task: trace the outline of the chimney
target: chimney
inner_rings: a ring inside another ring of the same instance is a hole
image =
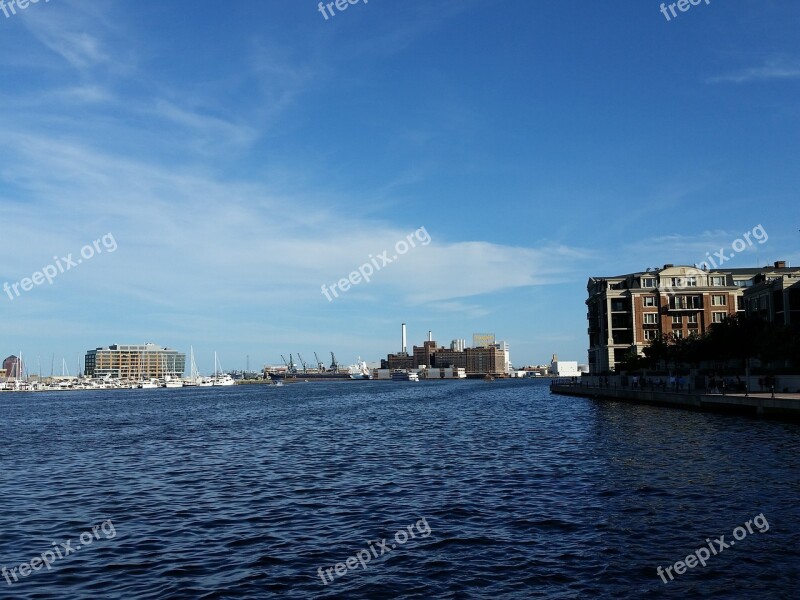
[[[406,323],[402,323],[402,329],[401,327],[402,335],[402,339],[401,352],[405,354],[406,352],[407,354],[407,342]]]
[[[433,341],[432,338],[432,331],[429,330],[428,335],[428,340],[429,342]]]
[[[786,266],[786,262],[784,261],[775,261],[774,266],[776,269],[785,268]]]
[[[666,269],[674,267],[674,264],[665,264],[663,268]]]

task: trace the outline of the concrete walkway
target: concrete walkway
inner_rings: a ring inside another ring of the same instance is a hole
[[[742,414],[793,421],[800,421],[800,393],[776,393],[774,397],[769,393],[710,394],[705,393],[650,390],[623,388],[598,387],[578,384],[555,383],[550,386],[551,392],[558,394],[612,400],[669,407]]]

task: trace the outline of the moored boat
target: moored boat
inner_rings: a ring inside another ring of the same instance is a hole
[[[372,375],[368,367],[366,362],[359,357],[357,363],[349,367],[349,375],[350,379],[357,380],[368,380],[372,379]]]
[[[391,374],[391,379],[394,381],[413,381],[418,382],[419,378],[418,373],[402,369],[394,369]]]

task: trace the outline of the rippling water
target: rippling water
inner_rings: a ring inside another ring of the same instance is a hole
[[[81,598],[449,598],[724,597],[791,598],[800,594],[800,426],[783,423],[553,396],[542,381],[459,382],[343,382],[202,389],[10,394],[0,396],[1,482],[0,495],[0,567],[15,568],[70,540],[80,546],[80,535],[101,524],[90,543],[11,584],[0,577],[0,598]],[[665,585],[656,573],[706,544],[763,512],[770,531],[752,534]],[[323,584],[318,572],[341,563],[385,538],[388,552]],[[414,535],[401,545],[394,535],[410,526]]]

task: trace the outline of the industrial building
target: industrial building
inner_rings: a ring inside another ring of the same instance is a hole
[[[178,378],[183,376],[186,364],[186,354],[150,343],[140,345],[114,345],[87,351],[85,357],[85,375],[89,377],[103,378],[108,377],[133,380],[159,378],[167,376]]]
[[[457,373],[460,368],[468,375],[504,375],[509,373],[509,348],[506,342],[494,342],[494,334],[477,334],[481,340],[485,340],[488,345],[479,347],[464,348],[465,340],[453,340],[449,347],[439,347],[432,337],[432,333],[428,332],[428,340],[421,346],[414,346],[410,354],[407,349],[406,323],[402,323],[401,352],[394,354],[389,354],[386,359],[381,361],[381,368],[390,370],[401,369],[450,369]]]

